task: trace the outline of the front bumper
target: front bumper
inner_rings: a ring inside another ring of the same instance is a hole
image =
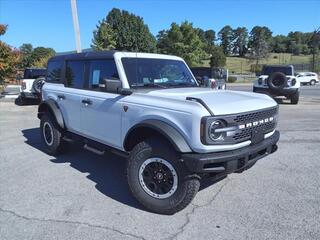
[[[276,90],[273,90],[269,88],[262,87],[258,87],[254,86],[253,88],[253,92],[262,93],[266,93],[270,95],[277,96],[289,96],[294,94],[300,89],[298,88],[284,88]]]
[[[211,173],[228,174],[234,172],[240,172],[249,168],[254,165],[256,161],[270,154],[275,152],[277,149],[277,143],[280,137],[280,134],[277,130],[273,135],[265,139],[260,143],[232,151],[212,153],[205,154],[193,153],[183,154],[182,159],[185,163],[187,167],[191,172],[200,173]]]

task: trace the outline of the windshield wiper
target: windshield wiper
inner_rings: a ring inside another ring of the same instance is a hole
[[[168,88],[165,86],[160,84],[154,83],[144,83],[142,84],[132,84],[131,87],[155,87],[164,88]]]

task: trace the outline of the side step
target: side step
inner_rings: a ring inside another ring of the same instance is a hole
[[[87,144],[85,144],[84,146],[84,150],[85,149],[99,155],[104,155],[105,151],[99,150],[90,146]]]

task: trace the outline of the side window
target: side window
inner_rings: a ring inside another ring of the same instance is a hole
[[[104,79],[108,79],[119,80],[119,77],[115,63],[113,59],[107,59],[105,60],[93,60],[89,61],[89,79],[88,88],[91,89],[95,89],[95,90],[99,89],[99,84],[104,84]]]
[[[66,79],[66,83],[68,87],[79,88],[83,88],[84,79],[85,61],[67,61],[66,66],[66,70],[65,75]]]
[[[61,80],[61,71],[63,63],[62,61],[50,61],[48,62],[47,71],[46,82],[60,82]]]

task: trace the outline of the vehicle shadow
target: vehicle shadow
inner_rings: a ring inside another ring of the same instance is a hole
[[[67,153],[53,157],[51,157],[50,161],[57,164],[64,163],[70,163],[70,166],[79,171],[86,174],[86,178],[87,178],[96,183],[95,188],[105,195],[124,204],[141,210],[145,210],[131,194],[127,183],[126,172],[126,159],[114,154],[107,152],[104,156],[97,155],[86,150],[77,144],[70,144],[69,148]],[[25,143],[45,153],[45,147],[42,143],[39,128],[28,129],[22,130],[23,135],[26,139]],[[202,180],[201,184],[200,191],[223,179],[221,178],[217,179],[208,179]]]

